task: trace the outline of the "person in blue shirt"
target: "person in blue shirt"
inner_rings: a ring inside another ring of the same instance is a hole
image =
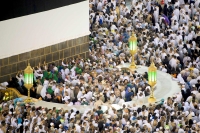
[[[129,87],[128,89],[127,87],[127,91],[125,95],[125,102],[131,101],[133,96],[134,96],[134,94]]]
[[[124,28],[123,38],[123,42],[128,42],[129,37],[130,37]]]

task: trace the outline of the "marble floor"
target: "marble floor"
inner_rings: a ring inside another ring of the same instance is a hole
[[[160,101],[163,97],[163,99],[167,99],[167,98],[172,96],[175,94],[180,92],[180,88],[177,82],[177,81],[172,80],[171,74],[170,76],[169,74],[159,71],[157,71],[157,83],[156,88],[154,92],[154,96],[156,97],[157,101]],[[93,106],[78,106],[74,105],[72,106],[68,106],[64,104],[59,104],[42,101],[37,100],[34,104],[35,104],[34,106],[38,107],[40,106],[50,108],[56,107],[58,108],[62,108],[67,110],[71,110],[71,109],[75,108],[81,112],[82,113],[86,110],[93,109]],[[147,106],[149,105],[148,101],[148,97],[146,97],[143,99],[143,103],[138,102],[137,98],[134,98],[132,101],[124,103],[127,105],[133,105],[134,103],[138,106],[147,105]],[[106,110],[110,107],[112,107],[118,110],[122,108],[122,107],[116,104],[105,104],[101,106],[104,112]],[[138,66],[137,71],[138,73],[143,74],[143,73],[148,71],[148,67],[140,66]],[[118,66],[119,68],[122,67],[128,67],[129,65],[130,64],[126,64],[123,66]],[[22,97],[25,98],[27,97]]]

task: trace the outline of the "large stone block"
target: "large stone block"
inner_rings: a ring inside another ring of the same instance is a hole
[[[9,58],[4,58],[3,61],[3,65],[8,65],[9,62]]]
[[[46,56],[44,55],[45,56],[41,56],[40,59],[40,63],[43,64],[45,60],[46,63]]]
[[[42,48],[35,50],[31,51],[31,58],[37,57],[43,55],[44,55],[44,48]]]
[[[84,36],[83,43],[89,42],[89,36]]]
[[[81,53],[80,56],[82,59],[85,59],[85,53]]]
[[[31,52],[27,52],[25,53],[19,54],[19,62],[22,61],[29,60],[31,57]]]
[[[59,64],[59,61],[57,60],[58,61],[53,61],[56,66],[60,65]]]
[[[0,79],[1,84],[2,82],[9,81],[10,77],[9,75],[4,75],[6,76],[1,76]]]
[[[86,38],[86,42],[89,42],[89,35],[87,35]]]
[[[54,53],[53,54],[53,61],[59,60],[59,51]]]
[[[17,64],[12,64],[11,67],[11,73],[16,73],[18,71],[17,66]]]
[[[81,45],[81,49],[80,53],[87,52],[89,48],[89,44],[87,43]]]
[[[40,64],[38,63],[43,64],[43,62],[40,62],[40,58],[34,58],[35,62],[35,66],[38,66]]]
[[[3,66],[3,59],[0,59],[0,67]]]
[[[75,47],[72,47],[71,50],[71,56],[75,55],[75,49],[76,51]]]
[[[62,60],[59,60],[58,63],[58,65],[62,65]]]
[[[52,54],[48,54],[47,56],[46,54],[46,63],[48,63],[52,62]]]
[[[58,50],[63,50],[67,48],[68,48],[68,44],[66,40],[65,42],[62,42],[58,44]]]
[[[86,55],[85,53],[86,57],[84,58],[88,58],[89,56],[89,52],[86,52]]]
[[[24,61],[17,63],[17,70],[24,70],[27,66],[27,64],[28,66],[27,61]],[[30,65],[31,65],[31,64],[30,63]]]
[[[51,52],[55,52],[58,51],[58,45],[56,44],[54,45],[52,45],[51,48]]]
[[[33,58],[29,60],[30,65],[33,67],[35,67],[36,66],[35,61],[35,59]]]
[[[62,42],[56,45],[58,45],[58,50],[62,50],[63,49],[62,46]]]
[[[3,66],[8,65],[8,58],[2,58],[4,59],[0,59],[0,67]]]
[[[69,48],[68,43],[67,41],[63,42],[62,45],[63,49],[65,49]]]
[[[18,72],[14,73],[13,73],[8,76],[10,77],[16,77],[17,73]]]
[[[77,46],[79,44],[77,42],[78,38],[72,40],[73,44],[73,46]]]
[[[73,41],[72,40],[68,40],[67,42],[68,44],[68,48],[73,46]]]
[[[64,58],[69,57],[71,54],[70,49],[65,49],[64,52]]]
[[[50,46],[46,47],[44,49],[44,54],[48,54],[52,51],[51,50]]]
[[[86,43],[84,41],[84,37],[80,37],[80,38],[79,42],[80,40],[79,44],[81,44]]]
[[[1,73],[2,77],[3,75],[7,75],[11,73],[12,67],[11,69],[11,65],[9,65],[1,67]]]
[[[18,55],[13,56],[9,57],[9,64],[13,64],[17,62],[18,62]]]
[[[60,51],[59,52],[59,59],[63,59],[64,58],[63,51],[64,50]]]
[[[75,54],[80,54],[80,45],[79,45],[77,46],[76,47]]]

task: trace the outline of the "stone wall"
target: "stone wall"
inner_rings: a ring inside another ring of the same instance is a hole
[[[50,63],[54,62],[57,65],[61,62],[63,58],[68,59],[73,57],[77,57],[79,55],[84,58],[87,58],[89,54],[88,52],[89,48],[89,36],[84,36],[79,38],[78,38],[71,40],[70,40],[53,45],[46,47],[38,49],[24,53],[17,55],[12,56],[7,58],[1,59],[0,60],[0,83],[5,81],[9,80],[10,77],[16,76],[17,72],[25,69],[29,61],[31,66],[34,67],[34,66],[38,66],[39,63],[43,64],[45,60],[46,63]]]

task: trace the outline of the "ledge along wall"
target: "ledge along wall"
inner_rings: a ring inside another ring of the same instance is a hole
[[[38,66],[39,63],[43,64],[44,62],[49,63],[55,62],[58,65],[60,61],[64,58],[71,58],[79,55],[85,59],[89,54],[89,33],[90,35],[89,26],[89,0],[84,1],[80,2],[66,6],[42,12],[24,16],[11,19],[0,22],[0,83],[9,80],[9,78],[15,76],[17,72],[25,69],[29,60],[31,67]]]

